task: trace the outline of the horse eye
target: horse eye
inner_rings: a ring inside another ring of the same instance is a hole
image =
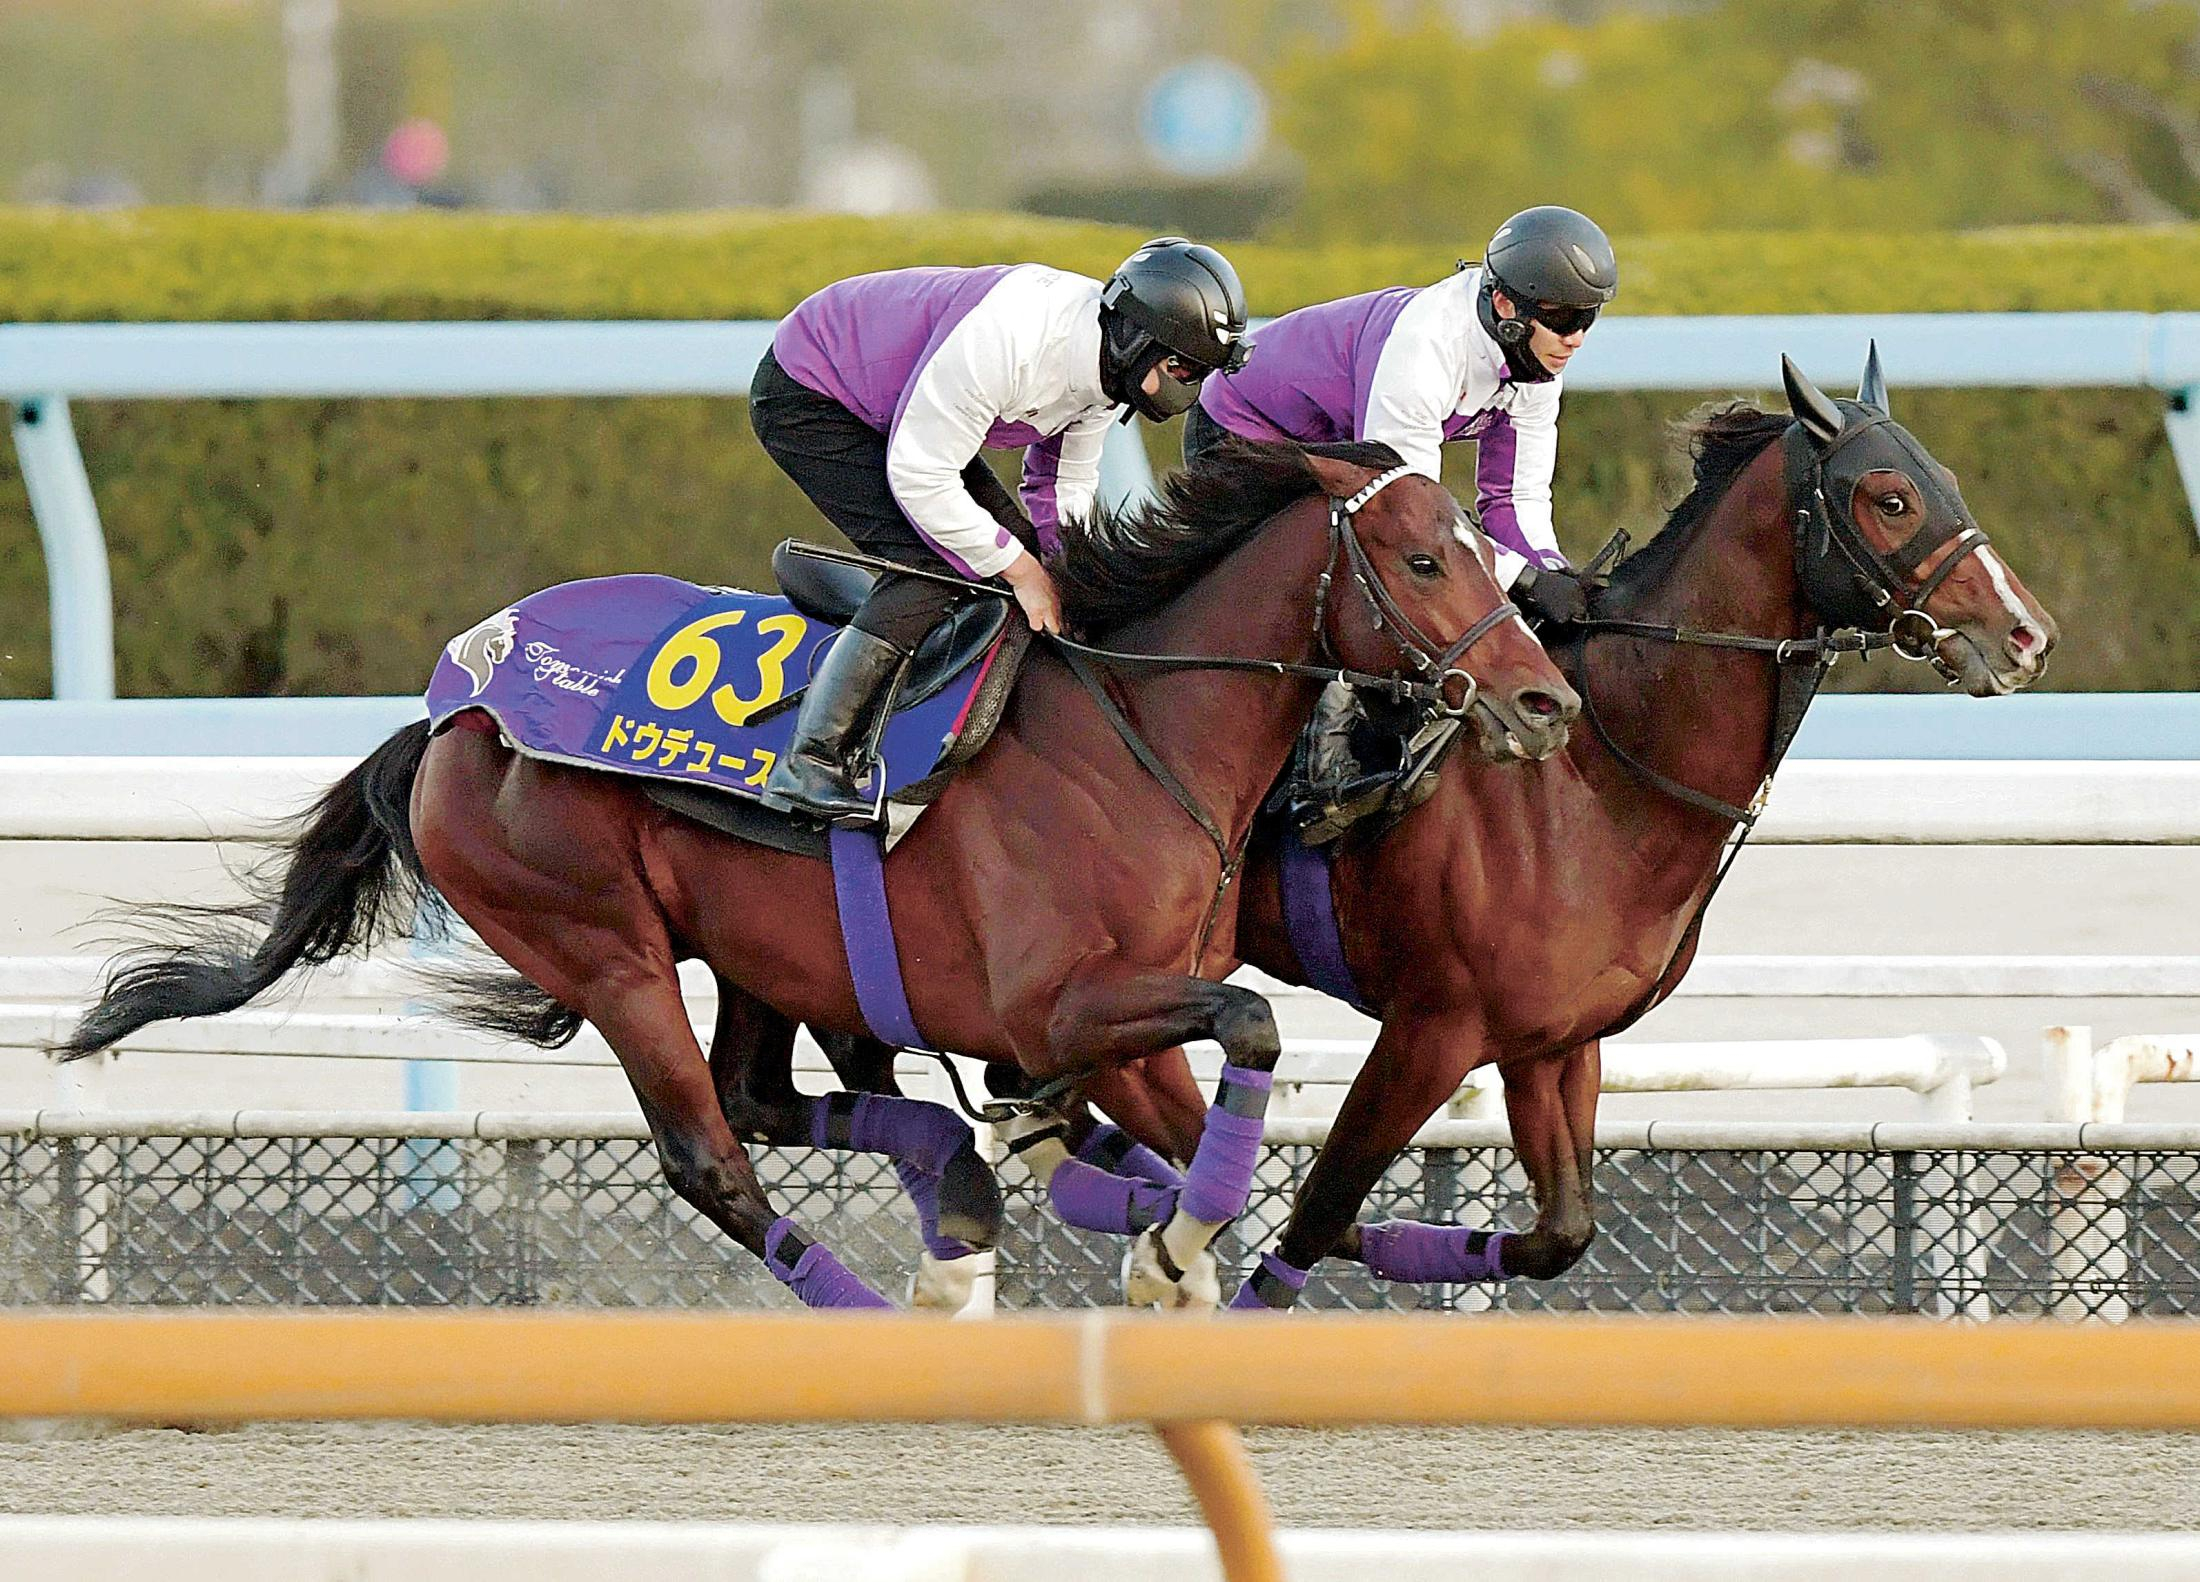
[[[1425,553],[1416,553],[1407,557],[1407,564],[1412,571],[1421,576],[1435,576],[1441,568],[1436,558]]]
[[[1899,516],[1905,514],[1908,508],[1906,500],[1899,493],[1888,493],[1880,498],[1878,505],[1882,514],[1889,516]]]

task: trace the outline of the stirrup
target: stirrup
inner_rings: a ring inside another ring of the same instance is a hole
[[[877,790],[866,793],[846,771],[807,754],[790,752],[783,758],[784,776],[777,772],[770,779],[783,781],[777,790],[768,781],[759,798],[765,806],[781,813],[805,816],[824,824],[853,828],[875,827],[884,817],[884,781],[873,766],[865,772],[865,780],[877,780]]]

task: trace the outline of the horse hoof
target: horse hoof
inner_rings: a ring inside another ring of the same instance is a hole
[[[1212,1311],[1219,1307],[1220,1297],[1218,1263],[1210,1250],[1204,1250],[1184,1269],[1181,1279],[1172,1280],[1166,1272],[1159,1254],[1160,1227],[1153,1226],[1138,1234],[1126,1252],[1122,1280],[1126,1303],[1131,1306],[1190,1311]]]
[[[942,1262],[928,1251],[923,1254],[911,1278],[909,1305],[914,1309],[938,1312],[959,1313],[968,1305],[974,1291],[980,1260],[976,1254]]]
[[[936,1221],[938,1232],[982,1252],[997,1245],[1004,1218],[1004,1203],[995,1175],[973,1146],[967,1144],[950,1156],[941,1173]]]

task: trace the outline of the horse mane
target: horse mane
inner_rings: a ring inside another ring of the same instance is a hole
[[[1745,467],[1795,421],[1786,414],[1768,413],[1745,401],[1737,400],[1699,410],[1675,426],[1675,436],[1691,457],[1693,480],[1690,491],[1673,507],[1660,531],[1614,570],[1614,585],[1632,590],[1654,586],[1661,582],[1694,534]]]
[[[1061,523],[1061,549],[1047,561],[1070,625],[1100,632],[1166,603],[1288,506],[1323,488],[1305,458],[1318,455],[1382,471],[1399,465],[1399,456],[1390,446],[1370,441],[1309,446],[1254,443],[1232,437],[1164,481],[1160,497],[1126,509],[1097,506],[1088,517]]]

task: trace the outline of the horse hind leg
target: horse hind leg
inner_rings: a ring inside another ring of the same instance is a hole
[[[819,1041],[850,1091],[810,1097],[795,1088],[792,1073],[793,1024],[720,976],[719,1011],[709,1059],[722,1110],[735,1133],[756,1143],[887,1155],[917,1211],[924,1248],[911,1286],[913,1306],[958,1312],[968,1305],[981,1269],[978,1256],[997,1242],[1004,1213],[998,1186],[977,1149],[972,1129],[944,1105],[901,1097],[893,1078],[893,1049],[870,1039],[825,1033]]]
[[[1056,1068],[1065,1070],[1117,1064],[1204,1037],[1222,1044],[1226,1062],[1183,1182],[1167,1219],[1139,1233],[1126,1257],[1125,1299],[1137,1305],[1208,1308],[1220,1302],[1211,1244],[1221,1229],[1241,1213],[1249,1201],[1280,1038],[1271,1010],[1263,996],[1241,987],[1180,975],[1107,973],[1075,976],[1056,1001],[1047,1029],[1047,1057]]]
[[[564,1004],[572,1006],[602,1033],[618,1058],[650,1128],[667,1181],[678,1195],[754,1255],[807,1306],[884,1309],[893,1306],[771,1205],[724,1113],[708,1065],[689,1023],[670,943],[655,915],[635,906],[619,926],[591,925],[565,918],[546,937],[539,907],[516,911],[460,906],[487,944]]]
[[[870,1104],[855,1106],[860,1118],[853,1122],[860,1150],[887,1153],[918,1212],[930,1251],[944,1261],[992,1248],[998,1243],[1005,1211],[995,1172],[977,1149],[974,1131],[947,1105],[903,1096],[894,1069],[897,1048],[869,1036],[810,1029],[842,1083],[853,1094],[875,1096]]]

